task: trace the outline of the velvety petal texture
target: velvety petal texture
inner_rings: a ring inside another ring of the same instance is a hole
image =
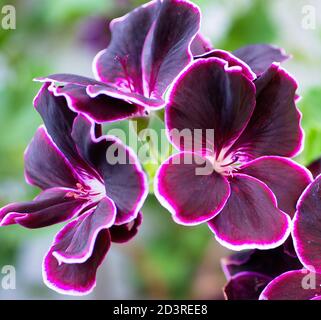
[[[180,76],[172,90],[169,98],[169,102],[165,110],[166,123],[167,129],[171,132],[174,128],[180,132],[187,129],[191,130],[191,133],[194,137],[194,129],[202,129],[202,140],[200,143],[205,149],[211,147],[218,153],[224,148],[230,147],[243,131],[251,116],[255,106],[255,88],[252,82],[245,76],[240,68],[233,67],[229,68],[226,61],[216,58],[209,58],[207,59],[200,59],[195,62]],[[172,142],[182,150],[186,149],[179,138],[173,134],[169,133]],[[206,137],[206,129],[214,129],[215,135],[215,145],[214,142],[214,137],[210,138]]]
[[[80,115],[74,121],[72,136],[78,147],[78,149],[83,158],[95,168],[102,178],[104,182],[106,190],[106,195],[113,200],[117,208],[116,225],[127,223],[136,218],[148,194],[148,189],[146,176],[141,167],[136,155],[118,139],[111,136],[95,137],[94,128],[94,124],[88,119]]]
[[[320,249],[321,243],[321,232],[320,234],[321,226],[321,176],[318,176],[309,186],[304,192],[298,202],[297,211],[294,218],[292,236],[293,234],[294,246],[298,256],[303,265],[307,268],[315,272],[321,273],[321,253]]]
[[[56,245],[53,254],[60,264],[63,263],[82,263],[89,259],[92,254],[94,246],[97,236],[101,230],[110,228],[114,223],[116,216],[116,208],[112,200],[105,197],[99,203],[97,207],[94,211],[90,211],[82,215],[78,219],[75,225],[73,221],[65,227],[70,230],[66,234],[63,241]],[[65,242],[69,242],[68,247],[66,247]]]
[[[265,287],[265,286],[273,279],[269,277],[259,273],[251,272],[241,272],[231,278],[228,282],[223,289],[226,300],[258,300],[259,297],[262,291]]]
[[[266,156],[254,160],[245,164],[239,172],[252,176],[263,182],[272,190],[278,201],[278,208],[293,217],[296,209],[296,203],[304,190],[312,180],[310,172],[303,167],[297,164],[293,161],[286,158],[271,156]]]
[[[296,97],[297,83],[285,70],[274,64],[261,76],[255,81],[256,91],[256,106],[250,121],[240,137],[233,146],[233,150],[238,150],[248,155],[248,157],[254,158],[266,155],[274,155],[286,157],[292,157],[298,154],[302,148],[303,132],[301,126],[301,114],[296,107],[295,103]]]
[[[230,194],[230,188],[228,180],[214,171],[210,174],[198,174],[198,169],[206,167],[211,167],[207,160],[195,154],[187,153],[180,153],[170,158],[162,164],[157,173],[154,181],[155,185],[155,194],[160,202],[172,213],[175,222],[185,225],[195,225],[206,221],[212,218],[218,214],[225,204]]]
[[[63,294],[82,295],[90,293],[96,285],[96,273],[97,269],[102,262],[110,246],[110,237],[108,229],[103,229],[97,236],[95,240],[93,249],[89,258],[82,263],[60,263],[52,253],[57,250],[67,250],[70,245],[77,230],[76,225],[82,217],[78,219],[72,222],[60,231],[57,235],[51,248],[45,257],[43,263],[43,278],[47,286],[58,292]]]
[[[209,222],[209,227],[214,233],[218,241],[230,249],[239,250],[252,248],[265,249],[277,247],[284,242],[289,235],[290,231],[290,217],[286,214],[277,208],[276,198],[270,189],[262,182],[252,177],[242,174],[236,174],[230,180],[231,194],[229,199],[219,215]]]
[[[315,274],[305,269],[300,270],[296,270],[287,272],[283,274],[271,281],[263,291],[260,296],[260,300],[309,300],[319,298],[321,295],[321,278],[320,274]]]
[[[251,67],[252,70],[258,75],[260,75],[266,71],[270,66],[274,62],[282,62],[287,60],[290,56],[287,55],[283,49],[271,45],[263,44],[254,44],[256,45],[251,45],[240,48],[234,51],[233,54],[242,60]]]
[[[0,226],[11,225],[16,223],[28,228],[39,228],[48,226],[68,220],[78,214],[85,205],[87,201],[79,197],[73,197],[78,194],[78,190],[62,188],[52,188],[44,191],[37,197],[33,201],[9,204],[0,210]]]
[[[302,265],[298,259],[286,253],[284,245],[274,249],[268,250],[257,250],[259,249],[252,250],[240,251],[222,259],[222,267],[225,275],[228,280],[233,276],[239,273],[244,272],[250,272],[259,273],[267,276],[271,278],[274,278],[287,271],[301,269]]]
[[[114,225],[109,229],[111,237],[111,241],[117,243],[123,243],[127,242],[133,238],[134,238],[138,231],[138,229],[142,222],[143,218],[143,216],[141,212],[140,211],[137,217],[137,218],[130,222],[125,224],[119,225]]]
[[[234,55],[227,51],[222,50],[218,49],[214,49],[202,55],[193,58],[199,59],[203,59],[212,57],[215,58],[219,58],[228,62],[228,66],[231,67],[238,67],[242,69],[243,74],[247,77],[252,81],[256,79],[256,75],[247,64]]]
[[[104,82],[112,83],[130,92],[136,92],[145,96],[159,98],[163,95],[166,89],[183,68],[191,61],[192,57],[189,46],[200,28],[200,13],[198,8],[188,1],[176,0],[163,0],[161,1],[153,1],[134,10],[125,16],[111,21],[111,26],[112,37],[110,45],[96,56],[94,63],[94,70],[97,78]]]
[[[200,33],[198,33],[193,40],[191,44],[191,52],[194,57],[197,56],[201,55],[212,50],[213,49],[211,44],[209,40],[206,38]]]
[[[26,179],[30,184],[35,185],[43,189],[47,189],[53,187],[58,187],[75,188],[80,179],[75,172],[66,158],[57,147],[49,136],[44,126],[42,126],[37,131],[34,137],[26,150],[24,159],[25,167],[25,175]]]

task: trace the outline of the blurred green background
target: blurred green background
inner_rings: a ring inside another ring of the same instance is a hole
[[[10,202],[31,199],[39,191],[25,184],[23,173],[23,152],[41,121],[32,105],[32,101],[39,88],[39,84],[32,81],[35,77],[57,72],[74,73],[91,76],[91,62],[96,53],[107,45],[109,37],[108,21],[126,13],[145,1],[133,0],[14,0],[0,1],[0,9],[9,4],[16,8],[16,30],[4,30],[0,28],[0,207]],[[158,204],[154,196],[150,195],[143,209],[144,222],[138,236],[127,245],[114,245],[98,273],[97,287],[94,292],[85,298],[100,299],[153,298],[175,298],[223,299],[221,289],[225,281],[220,265],[220,258],[229,252],[217,243],[206,225],[190,228],[179,226],[173,223],[169,213]],[[302,97],[298,105],[303,114],[303,124],[305,131],[305,149],[297,160],[305,165],[321,155],[321,0],[303,0],[195,0],[203,12],[202,30],[204,35],[211,39],[214,47],[230,50],[252,43],[272,43],[284,48],[294,57],[283,65],[296,77],[299,83],[299,93]],[[41,261],[60,225],[40,230],[26,230],[19,226],[0,228],[0,282],[2,277],[1,270],[3,265],[15,265],[17,275],[16,290],[5,290],[0,288],[0,298],[13,299],[37,298],[62,299],[69,298],[57,294],[43,285],[41,274]],[[306,29],[304,23],[306,5],[315,9],[315,27]]]

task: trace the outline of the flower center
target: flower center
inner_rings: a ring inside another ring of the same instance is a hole
[[[76,199],[85,199],[92,202],[99,202],[106,194],[105,188],[103,184],[99,181],[95,179],[85,180],[85,185],[83,185],[79,183],[76,184],[78,190],[74,192],[69,192],[66,197],[72,197]]]
[[[234,154],[230,154],[226,156],[224,152],[221,152],[218,156],[215,154],[212,156],[208,156],[207,159],[212,163],[214,170],[218,173],[223,175],[228,176],[232,175],[234,171],[238,171],[237,170],[241,165],[241,163],[238,156]]]

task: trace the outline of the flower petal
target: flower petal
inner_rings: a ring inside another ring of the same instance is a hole
[[[263,291],[260,296],[260,300],[308,300],[313,299],[321,295],[321,278],[319,274],[314,274],[309,272],[308,270],[303,269],[301,270],[295,270],[284,273],[270,282]]]
[[[30,184],[35,185],[43,189],[47,189],[53,187],[77,188],[77,183],[79,182],[79,178],[72,168],[68,161],[52,141],[43,125],[37,131],[34,137],[26,150],[24,159],[25,167],[25,175],[26,179]]]
[[[228,62],[228,66],[231,67],[237,67],[241,68],[243,73],[248,79],[252,81],[256,79],[256,75],[247,64],[234,55],[227,51],[222,50],[218,49],[215,49],[204,54],[193,58],[199,59],[202,58],[204,59],[212,57],[215,58],[219,58]]]
[[[277,247],[284,242],[289,235],[290,231],[290,217],[286,214],[278,209],[275,197],[271,190],[262,182],[252,177],[242,174],[236,174],[230,179],[231,193],[230,197],[220,214],[209,222],[209,227],[214,233],[218,241],[224,246],[233,250],[252,249],[252,248],[263,249],[269,249]]]
[[[146,106],[153,105],[153,102],[157,106],[163,103],[162,101],[155,101],[144,97],[135,93],[126,92],[114,86],[97,81],[93,79],[72,74],[54,74],[46,77],[37,78],[36,80],[42,82],[51,82],[50,89],[57,96],[64,96],[68,103],[69,108],[73,111],[83,113],[87,115],[97,122],[101,123],[124,119],[132,117],[136,115],[142,115]]]
[[[44,227],[65,221],[70,219],[79,213],[83,209],[86,204],[86,200],[72,196],[77,194],[77,190],[62,188],[52,188],[42,192],[41,194],[32,201],[28,202],[16,203],[10,204],[0,209],[0,226],[10,225],[16,223],[28,228],[39,228]]]
[[[162,97],[168,87],[176,77],[192,60],[192,55],[190,51],[190,45],[193,39],[199,30],[200,26],[200,9],[190,2],[182,0],[165,0],[160,7],[156,20],[149,34],[147,35],[143,50],[143,77],[145,88],[145,95],[152,97],[158,98]]]
[[[193,63],[180,77],[175,84],[171,92],[168,105],[165,110],[166,125],[171,139],[176,146],[182,150],[186,149],[180,138],[173,134],[173,129],[183,132],[189,129],[191,134],[194,138],[195,129],[202,129],[202,139],[201,143],[202,147],[208,149],[208,142],[213,145],[214,143],[214,137],[206,137],[208,130],[215,130],[215,143],[214,148],[218,152],[224,147],[230,146],[238,137],[241,134],[250,118],[255,106],[255,89],[253,83],[243,75],[242,70],[237,67],[228,68],[226,61],[216,58],[210,58],[206,59],[200,59]]]
[[[265,287],[271,280],[272,278],[262,274],[253,272],[241,272],[231,278],[228,282],[223,289],[224,293],[227,300],[258,300],[260,294]]]
[[[274,62],[282,62],[290,58],[284,51],[283,49],[271,45],[263,44],[252,45],[246,46],[234,51],[233,54],[242,60],[249,65],[254,72],[258,75],[260,75],[266,71],[270,66]]]
[[[255,110],[248,125],[231,149],[241,151],[246,154],[251,158],[267,155],[274,155],[288,157],[292,157],[298,154],[302,148],[303,132],[300,125],[301,119],[301,115],[295,104],[297,85],[295,81],[287,72],[276,65],[272,65],[262,76],[255,81],[257,98]]]
[[[138,216],[132,221],[128,223],[121,225],[115,225],[113,226],[109,229],[111,237],[111,241],[117,243],[123,243],[127,242],[136,236],[137,232],[138,232],[138,228],[141,224],[143,219],[143,216],[141,212],[139,212]]]
[[[110,45],[96,56],[94,63],[94,71],[97,78],[106,83],[113,83],[118,87],[150,97],[161,98],[168,86],[178,74],[192,59],[189,49],[190,43],[199,29],[200,15],[198,8],[187,1],[181,0],[165,0],[163,1],[153,1],[136,9],[125,16],[112,21],[111,25],[112,39]]]
[[[279,208],[288,214],[293,217],[296,209],[296,205],[299,198],[303,191],[312,180],[311,174],[303,167],[297,164],[292,160],[284,158],[272,156],[267,156],[265,157],[261,157],[252,161],[247,163],[239,172],[252,176],[265,183],[270,188],[277,198]]]
[[[321,272],[321,254],[320,250],[321,240],[321,196],[321,176],[318,176],[303,193],[298,202],[293,224],[293,229],[292,233],[295,249],[300,260],[305,267],[315,272]]]
[[[298,261],[297,257],[293,257],[285,253],[283,245],[279,247],[274,249],[268,250],[257,250],[241,251],[223,259],[222,260],[222,265],[225,274],[228,280],[233,276],[241,272],[246,272],[244,271],[260,273],[273,278],[287,271],[302,268],[302,264]]]
[[[53,93],[48,90],[50,83],[45,83],[40,90],[34,101],[35,108],[40,114],[43,120],[48,133],[59,149],[69,161],[76,171],[84,171],[95,177],[97,175],[93,169],[80,157],[76,146],[71,136],[72,126],[75,118],[77,114],[68,108],[67,103],[64,97],[56,97]]]
[[[212,165],[206,160],[195,154],[181,153],[173,156],[166,160],[160,167],[156,175],[154,182],[154,187],[155,195],[163,206],[168,209],[173,216],[174,222],[185,225],[196,225],[209,220],[218,214],[224,206],[230,194],[230,189],[229,184],[226,178],[212,170],[205,172],[202,175],[197,172],[200,168],[207,167],[212,168]]]
[[[95,125],[89,120],[80,114],[75,120],[72,133],[72,136],[82,156],[97,170],[104,180],[106,189],[106,194],[116,203],[117,211],[116,224],[119,225],[129,222],[137,217],[138,213],[142,206],[148,194],[147,179],[136,156],[132,150],[123,144],[120,140],[115,137],[109,136],[103,136],[98,139],[95,136],[94,131]]]
[[[212,50],[213,48],[211,42],[200,33],[197,33],[191,44],[191,52],[194,57],[197,56],[201,55]]]
[[[83,263],[89,259],[92,254],[96,239],[101,230],[110,228],[115,221],[116,215],[116,208],[112,200],[106,197],[99,202],[99,203],[96,209],[83,214],[77,219],[69,223],[62,231],[64,234],[64,238],[57,243],[52,250],[52,255],[57,259],[59,264],[64,263],[72,264],[75,263]]]
[[[69,243],[64,238],[70,236],[70,232],[75,231],[68,228],[63,228],[57,235],[51,248],[45,257],[43,263],[43,278],[46,285],[50,288],[62,294],[79,295],[83,295],[88,294],[92,291],[96,284],[96,275],[97,269],[103,261],[107,252],[108,252],[110,245],[110,238],[109,231],[106,229],[102,230],[97,236],[92,253],[89,259],[82,263],[63,263],[59,264],[57,260],[52,254],[56,246],[62,242],[65,246],[64,248],[68,247]]]

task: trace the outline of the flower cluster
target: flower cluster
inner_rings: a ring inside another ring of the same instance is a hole
[[[102,125],[107,122],[138,117],[148,117],[154,110],[165,109],[165,128],[170,142],[178,151],[161,164],[154,179],[154,192],[161,204],[168,209],[176,223],[187,225],[206,223],[222,245],[235,250],[252,249],[252,251],[239,254],[223,262],[230,281],[225,290],[228,298],[257,297],[265,285],[275,277],[286,271],[300,268],[300,262],[282,251],[293,252],[290,239],[286,242],[291,232],[298,257],[305,267],[315,266],[315,272],[321,272],[321,257],[318,250],[321,245],[320,189],[321,177],[313,181],[310,171],[291,160],[303,149],[303,132],[300,124],[301,115],[296,106],[298,97],[296,80],[279,64],[289,58],[282,49],[263,44],[247,46],[232,52],[213,48],[200,32],[201,15],[198,7],[186,0],[154,0],[111,22],[110,27],[111,38],[108,47],[97,54],[93,62],[94,79],[72,74],[55,74],[35,79],[43,84],[34,101],[35,108],[42,117],[44,125],[39,128],[25,153],[25,180],[43,191],[30,202],[10,204],[0,210],[0,226],[16,224],[29,228],[40,228],[63,222],[67,223],[56,236],[43,262],[43,278],[48,286],[61,293],[87,294],[94,288],[96,272],[113,242],[124,243],[134,237],[142,220],[141,209],[148,192],[146,176],[134,152],[115,137],[102,135]],[[263,298],[283,293],[276,289],[285,278],[295,278],[297,274],[287,273],[272,281],[262,294]],[[107,155],[110,147],[125,155],[127,160],[121,163],[110,162]],[[188,130],[190,137],[182,140],[181,132]],[[271,259],[280,259],[280,264],[268,264]],[[258,249],[277,248],[263,254]],[[213,136],[204,133],[208,131],[215,132]]]

